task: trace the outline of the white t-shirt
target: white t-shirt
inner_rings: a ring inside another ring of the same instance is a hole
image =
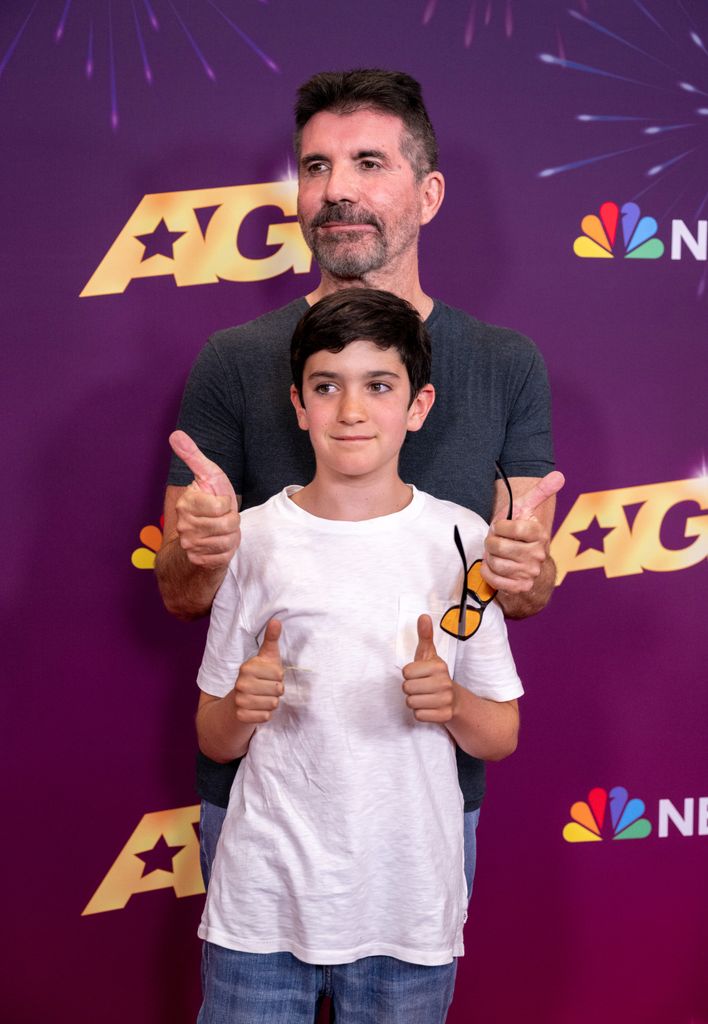
[[[503,616],[496,603],[488,605],[478,632],[461,643],[438,628],[444,612],[459,601],[463,567],[452,536],[457,524],[470,565],[481,554],[488,525],[475,513],[413,489],[412,502],[399,513],[358,522],[331,521],[304,512],[288,497],[297,487],[289,487],[266,503],[242,513],[242,543],[216,596],[198,684],[208,694],[223,696],[232,691],[241,663],[256,653],[267,621],[274,617],[282,622],[280,648],[285,672],[285,692],[271,721],[257,728],[234,781],[198,935],[220,946],[256,953],[288,951],[307,963],[347,963],[370,955],[386,955],[417,964],[440,965],[463,953],[462,930],[467,911],[463,866],[463,800],[458,786],[454,741],[442,725],[417,722],[402,693],[402,668],[415,657],[417,616],[426,612],[433,617],[435,646],[458,684],[495,701],[509,701],[523,693],[508,644]]]

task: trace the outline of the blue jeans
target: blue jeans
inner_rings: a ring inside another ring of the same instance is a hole
[[[321,995],[330,995],[328,978],[332,972],[347,972],[348,977],[354,975],[357,963],[362,965],[362,970],[370,969],[387,986],[392,983],[387,978],[392,969],[386,965],[400,965],[401,969],[413,968],[422,972],[453,970],[449,989],[451,1000],[456,961],[439,969],[408,964],[386,957],[369,957],[353,964],[314,968],[299,961],[289,953],[265,954],[238,953],[234,955],[243,958],[255,957],[269,962],[262,967],[263,973],[276,975],[290,965],[308,973],[299,996],[306,1000],[311,1016],[301,1018],[310,1024],[314,1021],[316,1000]],[[221,963],[224,958],[229,959],[235,952],[204,941],[202,948],[201,970],[202,990],[205,1002],[197,1024],[231,1024],[231,1021],[245,1024],[260,1021],[276,1024],[269,1016],[237,1017],[228,1018],[224,1009],[217,1015],[216,1000],[210,993],[215,988],[225,993],[230,984],[221,977],[231,978],[232,968]],[[202,800],[200,816],[200,861],[205,887],[208,887],[210,875],[219,836],[226,814],[226,809]],[[467,885],[468,901],[471,896],[476,863],[476,833],[480,809],[464,813],[464,868]],[[400,1016],[401,1024],[415,1024],[417,1018]],[[438,1018],[421,1016],[420,1020],[425,1024],[431,1024]],[[364,1015],[360,1018],[364,1024],[373,1023],[376,1018]],[[381,1015],[381,1021],[398,1021],[398,1017]],[[286,1011],[283,1021],[299,1021],[301,1017],[288,1018]],[[212,957],[220,961],[211,968]],[[316,996],[315,1003],[310,1002],[313,991]],[[250,978],[250,972],[246,971],[244,978]],[[232,997],[225,997],[227,1006]],[[243,964],[239,964],[237,973],[241,971]],[[415,982],[411,981],[411,987],[415,989]],[[449,1003],[449,999],[445,1006],[445,1014]],[[338,1016],[336,1024],[342,1024]]]
[[[367,957],[345,965],[317,966],[304,963],[288,953],[257,954],[241,952],[206,943],[209,948],[204,1000],[196,1024],[314,1024],[320,998],[330,996],[336,1024],[443,1024],[452,999],[457,961],[439,966],[425,966],[407,963],[385,956]]]
[[[217,843],[226,814],[226,809],[202,800],[200,816],[200,862],[205,888],[208,886],[212,866],[216,850]],[[464,813],[464,866],[467,885],[468,901],[471,896],[476,863],[476,831],[479,819],[480,809]]]

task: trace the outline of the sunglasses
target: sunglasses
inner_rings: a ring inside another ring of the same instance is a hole
[[[478,559],[468,568],[464,549],[458,528],[455,524],[454,531],[454,541],[463,565],[463,578],[460,602],[446,611],[440,622],[441,629],[458,640],[465,641],[471,638],[480,627],[485,609],[494,598],[497,592],[484,579],[481,574],[482,559]],[[513,497],[509,481],[498,461],[495,466],[506,487],[509,499],[507,519],[511,519],[513,514]]]

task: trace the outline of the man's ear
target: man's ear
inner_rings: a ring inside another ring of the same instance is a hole
[[[407,430],[414,432],[419,430],[423,425],[427,416],[435,401],[435,390],[433,384],[429,383],[421,388],[414,398],[408,410],[407,425]]]
[[[438,171],[433,171],[426,175],[420,184],[420,196],[421,206],[420,221],[421,225],[427,224],[434,218],[443,202],[445,190],[445,183],[443,175]]]
[[[298,391],[293,383],[290,388],[290,398],[295,410],[299,427],[303,430],[307,431],[309,428],[307,413],[305,408],[301,401]]]

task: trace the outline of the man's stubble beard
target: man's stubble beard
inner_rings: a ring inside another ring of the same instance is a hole
[[[388,257],[386,244],[381,236],[370,236],[366,238],[350,238],[345,235],[334,235],[323,238],[314,235],[311,239],[306,239],[320,268],[335,277],[349,280],[362,278],[370,272],[378,270],[386,264]]]
[[[368,274],[386,266],[398,254],[391,251],[390,241],[386,236],[383,224],[373,214],[341,202],[324,208],[307,224],[301,219],[301,228],[306,241],[321,269],[334,277],[345,280],[362,279]],[[325,237],[316,230],[320,225],[333,223],[354,224],[371,224],[376,231],[363,237],[353,237],[344,231],[340,233],[329,229]],[[417,222],[406,234],[406,240],[416,241],[418,232]]]
[[[307,224],[301,220],[301,227],[306,241],[321,269],[336,277],[344,279],[357,279],[372,271],[377,270],[386,263],[388,256],[387,248],[380,221],[367,211],[362,211],[343,202],[325,207]],[[353,235],[344,231],[340,233],[329,229],[324,236],[317,231],[321,225],[334,223],[351,224],[369,224],[375,229],[375,233],[367,233],[366,237]]]

